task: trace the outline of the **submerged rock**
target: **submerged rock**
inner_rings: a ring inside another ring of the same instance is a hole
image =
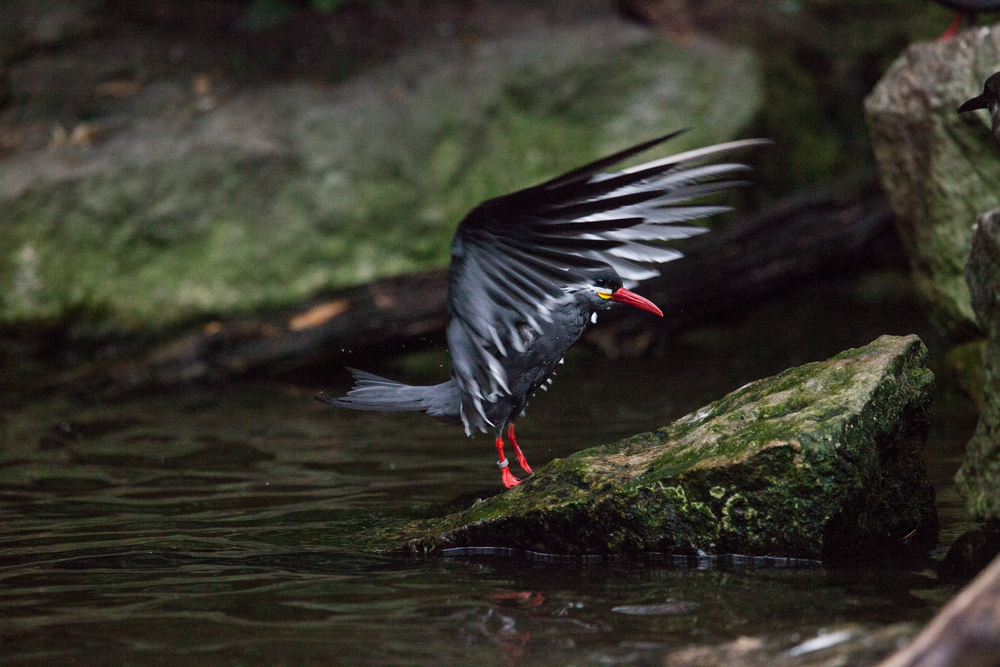
[[[927,350],[917,337],[882,337],[865,347],[849,350],[827,361],[808,364],[750,384],[662,429],[557,459],[515,488],[443,518],[422,520],[367,536],[368,548],[422,555],[452,547],[493,546],[562,554],[598,554],[656,552],[691,555],[732,553],[835,560],[870,557],[874,550],[900,550],[909,545],[924,545],[936,539],[937,525],[933,490],[926,476],[921,451],[930,418],[933,374],[922,365]]]
[[[989,115],[985,112],[958,115],[957,108],[965,101],[981,93],[985,79],[996,71],[1000,55],[1000,26],[968,30],[951,39],[912,45],[893,63],[865,101],[865,110],[881,179],[897,218],[897,229],[909,255],[917,287],[931,305],[933,322],[944,332],[959,341],[979,334],[963,272],[970,248],[973,223],[977,215],[1000,205],[1000,161],[991,140]]]

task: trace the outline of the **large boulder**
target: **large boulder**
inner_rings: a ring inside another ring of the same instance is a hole
[[[225,86],[211,81],[105,81],[111,94],[138,86],[129,115],[68,128],[49,148],[16,154],[0,164],[0,324],[75,322],[77,332],[157,329],[186,320],[296,304],[315,292],[393,274],[447,265],[450,238],[461,216],[483,199],[526,186],[620,148],[682,127],[694,128],[666,148],[672,152],[731,138],[752,118],[761,100],[755,61],[747,51],[715,45],[676,46],[647,29],[622,21],[605,9],[574,20],[535,21],[498,36],[444,35],[407,49],[387,63],[369,68],[338,86],[303,81],[262,85],[227,94]]]
[[[605,554],[650,552],[695,555],[729,554],[836,560],[873,557],[876,551],[923,547],[936,539],[937,524],[933,490],[926,476],[921,451],[929,423],[934,375],[923,365],[926,349],[917,337],[882,337],[865,347],[849,350],[827,361],[808,364],[750,384],[664,428],[553,461],[517,487],[444,518],[427,519],[374,532],[363,540],[373,550],[423,554],[459,547],[502,547],[561,554]]]
[[[910,257],[916,285],[930,303],[935,324],[954,339],[961,340],[979,334],[964,276],[975,216],[1000,205],[1000,162],[992,145],[987,114],[957,114],[957,108],[968,99],[981,93],[984,80],[996,71],[1000,56],[1000,26],[963,31],[955,38],[911,45],[891,66],[866,99],[865,108],[879,172],[897,219],[897,228]]]
[[[987,334],[983,358],[985,377],[984,400],[979,422],[973,436],[968,444],[965,458],[955,480],[973,515],[983,519],[1000,519],[1000,209],[983,214],[977,222],[967,269],[967,273],[973,308]]]

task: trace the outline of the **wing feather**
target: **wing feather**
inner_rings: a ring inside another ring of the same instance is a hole
[[[612,267],[627,285],[659,275],[656,265],[681,257],[681,253],[659,243],[703,233],[704,227],[677,224],[711,216],[729,210],[726,206],[692,203],[701,198],[744,184],[732,177],[749,169],[742,164],[716,161],[727,154],[768,143],[761,140],[735,141],[701,148],[608,173],[604,170],[676,136],[676,132],[624,150],[533,187],[487,201],[475,208],[460,222],[452,247],[452,263],[449,279],[449,307],[451,318],[447,332],[454,373],[463,401],[461,416],[467,432],[491,426],[484,405],[510,393],[501,359],[512,350],[523,352],[525,344],[517,323],[524,322],[539,335],[543,330],[538,321],[552,322],[551,312],[587,283],[587,274],[596,268]]]

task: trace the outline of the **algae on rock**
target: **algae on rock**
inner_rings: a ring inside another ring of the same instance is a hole
[[[988,117],[956,113],[959,105],[982,91],[983,81],[995,71],[1000,52],[1000,26],[965,31],[951,39],[912,45],[894,62],[864,102],[880,176],[896,216],[896,227],[908,253],[916,286],[931,305],[932,319],[939,329],[957,341],[979,335],[963,272],[970,248],[973,222],[978,215],[1000,204],[1000,165],[990,137]]]
[[[717,45],[689,48],[674,46],[653,32],[615,18],[610,15],[562,26],[542,24],[475,43],[448,37],[413,49],[334,87],[299,81],[247,89],[204,110],[181,85],[161,81],[141,88],[135,107],[152,109],[104,135],[92,147],[57,147],[0,160],[0,325],[74,323],[82,333],[165,328],[193,318],[223,317],[295,304],[319,291],[448,264],[450,239],[461,217],[484,199],[527,186],[631,144],[683,127],[694,128],[665,149],[672,152],[733,138],[753,116],[760,103],[756,65],[749,52]]]
[[[555,460],[513,489],[444,518],[426,519],[374,532],[359,539],[371,550],[426,554],[453,547],[492,546],[562,554],[612,554],[650,552],[681,554],[737,554],[834,559],[869,556],[876,549],[899,550],[907,543],[925,546],[936,539],[937,525],[933,490],[926,476],[921,451],[930,418],[933,375],[923,364],[927,350],[917,337],[882,337],[865,347],[846,351],[827,361],[808,364],[750,384],[664,428]]]

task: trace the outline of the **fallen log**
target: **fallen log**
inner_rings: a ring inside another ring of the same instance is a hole
[[[268,376],[305,372],[312,367],[338,365],[357,358],[443,344],[446,319],[446,270],[394,277],[321,295],[299,308],[237,320],[200,322],[163,340],[116,341],[114,349],[90,344],[88,360],[40,377],[27,391],[61,388],[114,393],[203,381],[223,381],[246,376]],[[626,312],[612,311],[586,337],[613,355],[642,345],[624,342],[645,330],[644,345],[651,341],[651,325],[668,332],[717,313],[745,308],[750,303],[808,277],[883,262],[886,249],[895,245],[891,213],[873,171],[780,200],[760,213],[740,219],[718,231],[691,239],[683,247],[685,259],[664,265],[662,275],[642,285],[642,293],[662,307],[666,317],[656,322]]]

